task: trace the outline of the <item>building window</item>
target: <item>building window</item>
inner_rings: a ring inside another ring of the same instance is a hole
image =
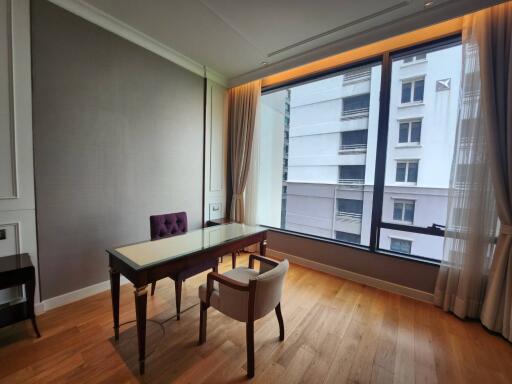
[[[424,79],[415,79],[417,80],[404,81],[402,82],[401,103],[404,104],[414,102],[423,102],[424,94]]]
[[[370,79],[371,73],[371,67],[362,67],[364,68],[360,68],[346,72],[343,76],[343,84],[349,84],[354,82],[367,81]]]
[[[363,130],[347,131],[341,133],[341,141],[340,150],[364,149],[365,149],[367,145],[368,132],[367,128]]]
[[[337,201],[337,214],[340,216],[349,216],[358,218],[362,218],[363,208],[363,200],[352,199],[338,198]]]
[[[335,234],[336,240],[337,240],[350,243],[359,244],[361,243],[361,236],[360,234],[356,234],[340,231],[336,231]]]
[[[342,117],[350,117],[356,115],[365,115],[369,113],[369,109],[370,93],[366,94],[363,94],[355,96],[351,96],[343,98],[342,105]]]
[[[414,121],[399,122],[399,138],[398,142],[401,144],[411,143],[412,144],[420,144],[422,120],[416,120]]]
[[[426,53],[421,53],[423,54],[420,54],[409,56],[403,59],[403,63],[405,64],[409,64],[414,62],[418,62],[426,60]]]
[[[346,184],[363,184],[365,176],[365,165],[340,165],[339,168],[339,183]]]
[[[414,222],[415,200],[395,200],[393,210],[393,220],[398,221],[405,222],[411,224]]]
[[[395,238],[391,238],[390,241],[390,250],[401,253],[407,254],[411,254],[412,242],[413,241]]]
[[[418,173],[418,160],[412,160],[410,161],[398,161],[396,167],[396,176],[395,181],[400,182],[417,183]]]

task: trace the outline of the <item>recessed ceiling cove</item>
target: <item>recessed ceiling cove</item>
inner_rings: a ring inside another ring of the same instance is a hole
[[[50,0],[66,8],[68,4],[87,5],[88,13],[97,13],[117,21],[167,47],[179,52],[196,62],[223,75],[232,86],[366,44],[464,14],[502,1],[499,0],[434,0],[428,7],[425,0]]]
[[[292,2],[271,0],[247,1],[219,0],[201,0],[205,5],[250,44],[268,57],[274,56],[291,51],[297,51],[309,45],[309,49],[318,43],[325,44],[339,39],[346,30],[379,18],[391,17],[394,12],[410,4],[412,0],[390,0],[326,1],[297,0]]]

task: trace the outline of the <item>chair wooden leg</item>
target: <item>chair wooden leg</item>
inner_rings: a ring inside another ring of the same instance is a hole
[[[175,288],[176,308],[176,319],[179,320],[180,320],[180,315],[181,299],[182,285],[182,281],[181,279],[177,279],[175,282]]]
[[[208,307],[207,304],[201,301],[200,306],[200,319],[199,340],[199,345],[204,344],[206,341],[207,320],[207,311]]]
[[[276,314],[279,324],[280,335],[279,338],[280,341],[283,341],[285,336],[284,323],[281,311],[280,303],[276,306],[275,310]]]
[[[236,252],[232,252],[232,267],[233,269],[236,268]]]
[[[246,333],[247,355],[247,377],[250,378],[254,377],[255,370],[254,351],[254,321],[250,321],[246,323]]]
[[[156,288],[156,281],[152,283],[151,288],[151,296],[153,296]]]
[[[213,272],[218,273],[218,265],[212,268]]]

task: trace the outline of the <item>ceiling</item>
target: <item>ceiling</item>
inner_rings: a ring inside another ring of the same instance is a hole
[[[431,6],[425,7],[425,0],[257,0],[81,0],[89,5],[124,23],[164,45],[219,73],[234,84],[254,79],[349,49],[466,13],[501,1],[493,0],[435,0]]]

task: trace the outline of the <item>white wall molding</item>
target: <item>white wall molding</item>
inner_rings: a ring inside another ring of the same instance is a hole
[[[15,85],[14,66],[14,29],[12,4],[12,0],[6,1],[7,11],[6,16],[7,51],[5,54],[8,71],[8,109],[7,113],[9,117],[9,125],[7,129],[9,133],[11,176],[11,192],[6,195],[0,196],[0,199],[19,199],[17,156],[16,127],[14,89]]]
[[[68,304],[87,298],[94,295],[105,291],[110,290],[110,281],[108,280],[95,284],[70,292],[51,298],[35,304],[35,311],[37,315],[41,314],[45,312],[59,307]],[[120,282],[121,286],[130,282],[123,276],[121,276]]]
[[[212,69],[208,68],[168,46],[145,34],[129,25],[93,6],[81,0],[48,0],[51,2],[70,12],[119,36],[152,52],[194,73],[200,76],[205,76],[209,79],[224,86],[227,86],[227,79],[222,75]]]
[[[433,294],[390,282],[372,277],[360,274],[321,263],[299,257],[289,254],[271,249],[267,249],[267,255],[279,259],[287,259],[291,262],[302,266],[308,268],[362,284],[386,291],[415,299],[424,302],[432,304],[433,302]]]
[[[15,249],[15,253],[17,254],[21,253],[21,249],[20,228],[20,223],[19,221],[13,222],[2,222],[0,219],[0,227],[12,227],[13,229],[14,234],[15,238],[14,241]]]

